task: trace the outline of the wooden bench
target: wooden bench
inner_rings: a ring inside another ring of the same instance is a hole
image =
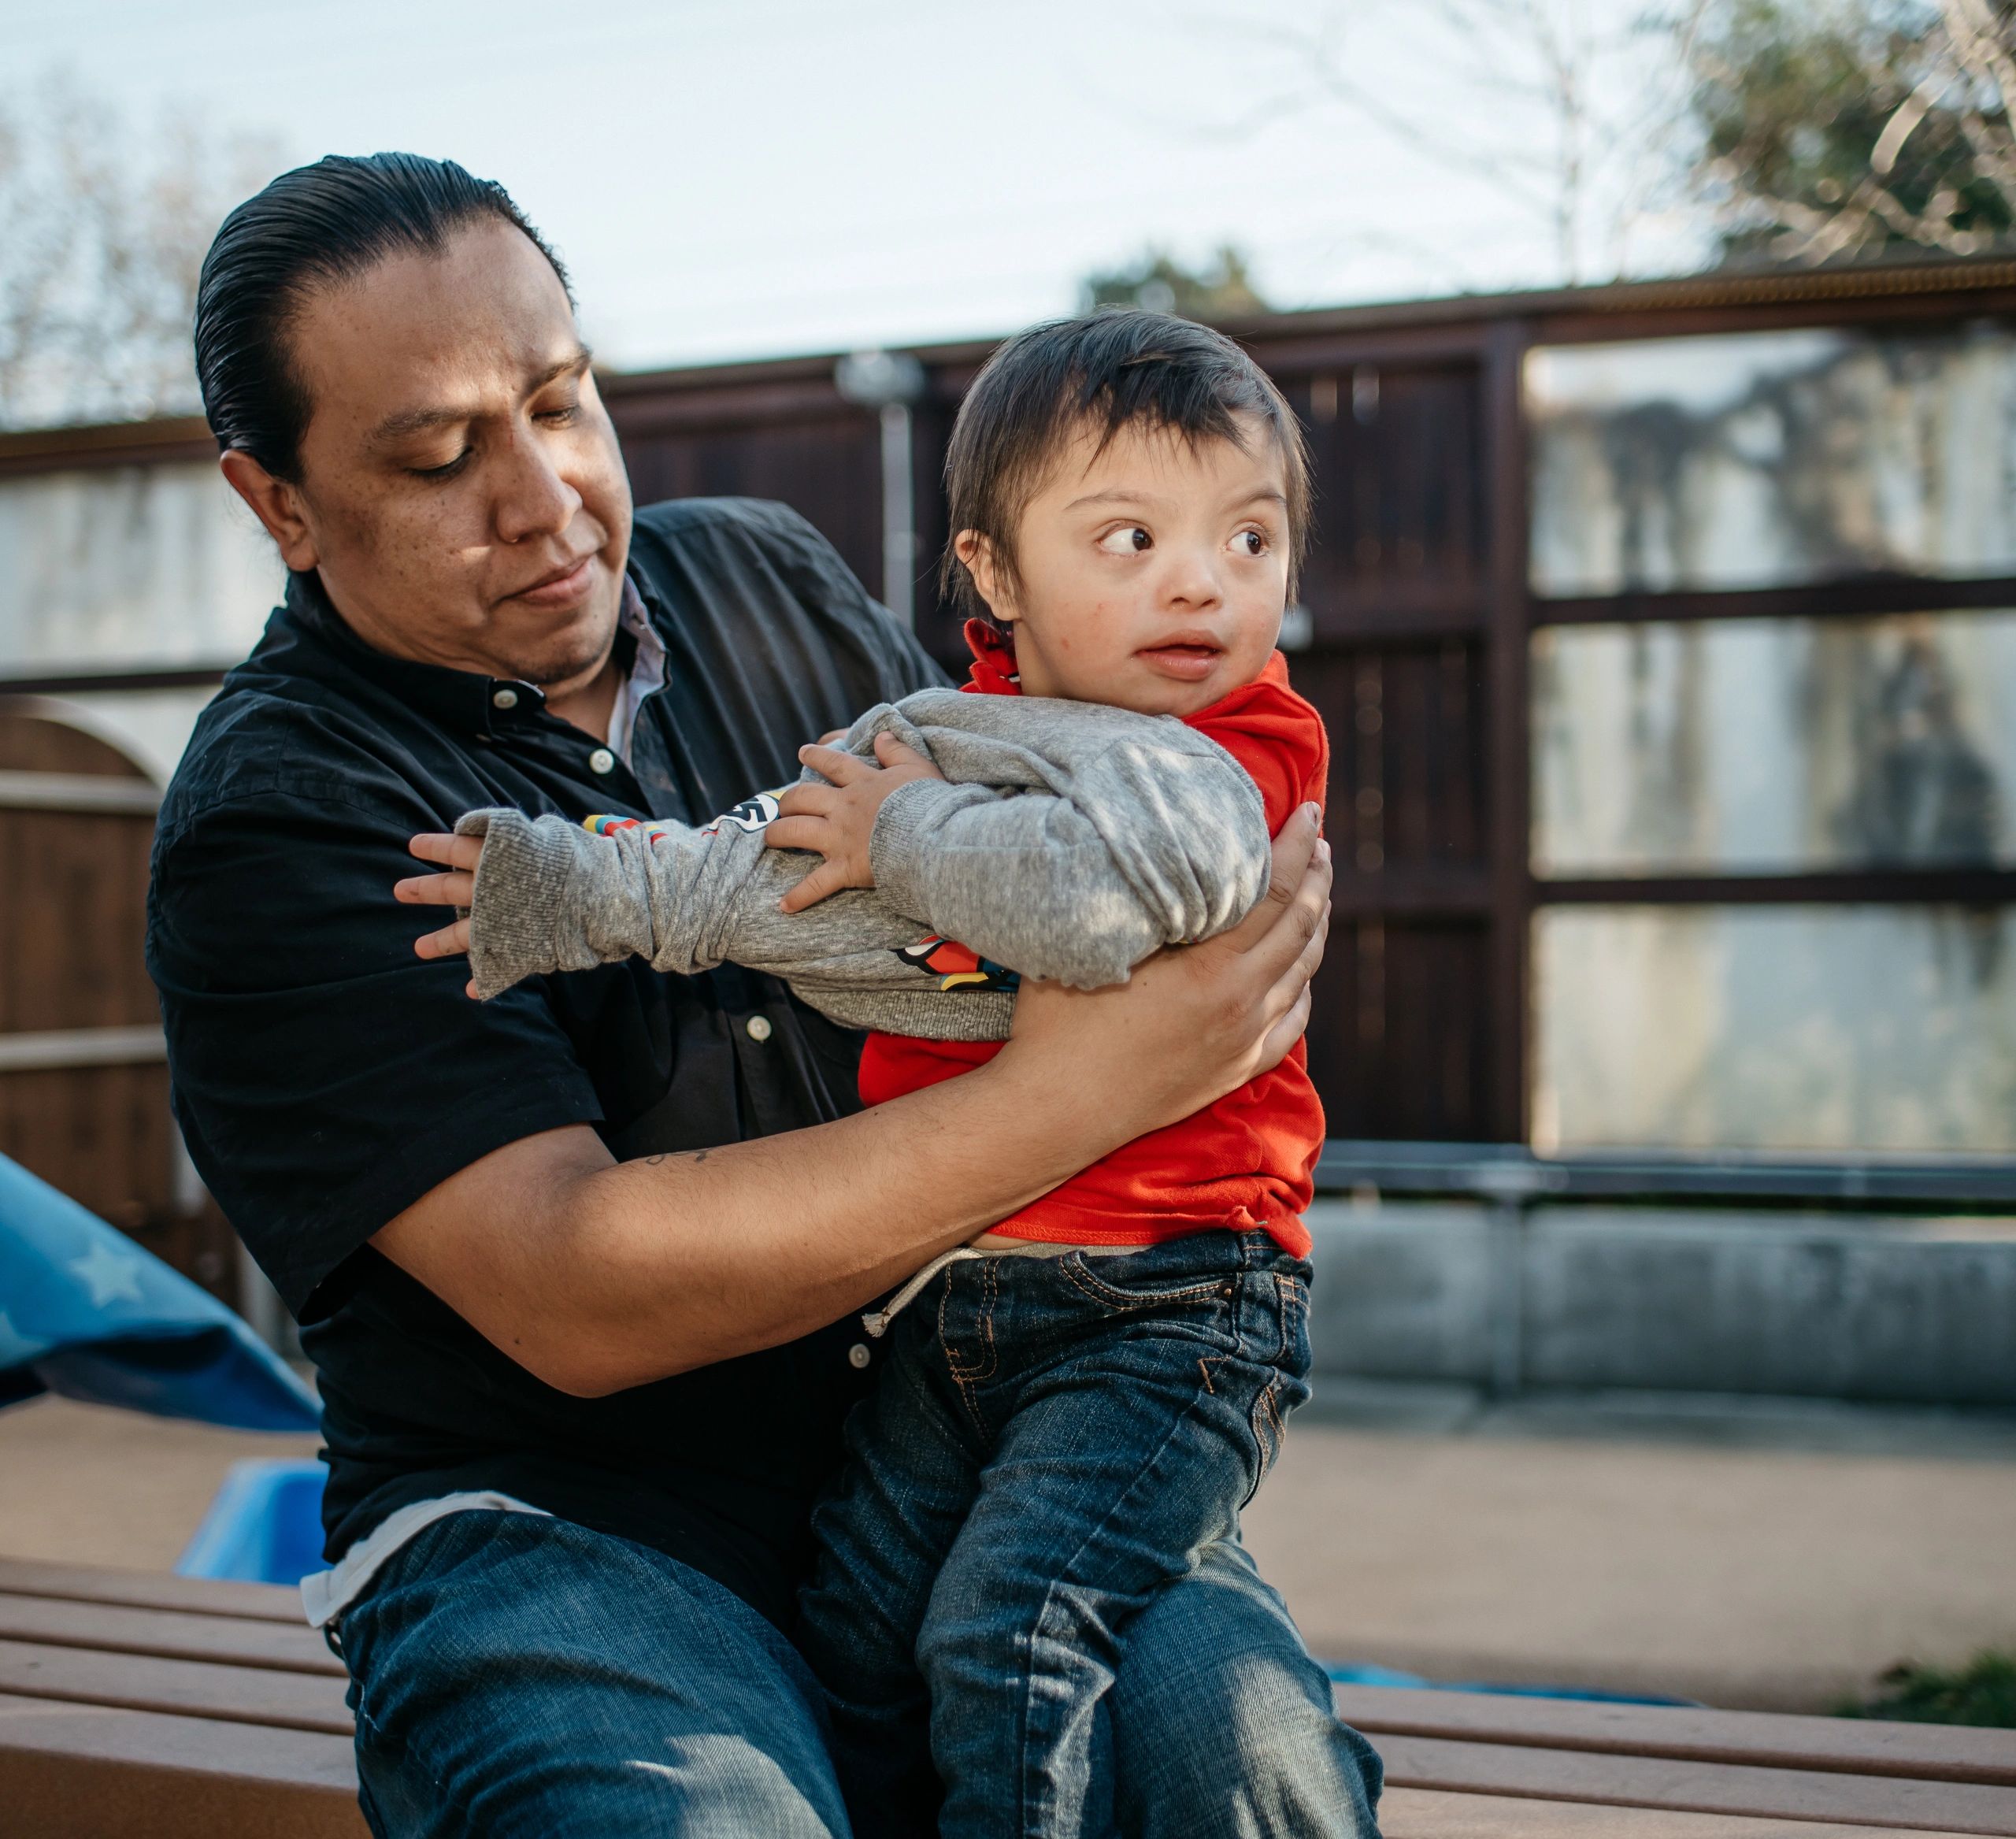
[[[302,1620],[292,1590],[0,1560],[0,1830],[16,1839],[361,1839],[342,1667]],[[1387,1762],[1386,1839],[1875,1839],[1887,1833],[2016,1835],[2016,1733],[1342,1686],[1338,1710],[1374,1740]]]

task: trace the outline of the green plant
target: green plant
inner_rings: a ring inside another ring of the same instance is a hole
[[[1882,1719],[2016,1728],[2016,1655],[1984,1650],[1959,1668],[1947,1670],[1906,1661],[1892,1667],[1881,1676],[1879,1693],[1865,1703],[1839,1707],[1838,1715]]]

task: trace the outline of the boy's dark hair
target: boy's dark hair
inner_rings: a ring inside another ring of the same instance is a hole
[[[1058,451],[1083,428],[1098,429],[1101,448],[1125,426],[1140,422],[1180,435],[1192,443],[1212,437],[1244,444],[1238,416],[1259,420],[1278,445],[1285,465],[1291,595],[1306,540],[1310,515],[1310,467],[1302,428],[1278,390],[1248,354],[1223,334],[1191,321],[1136,308],[1111,308],[1037,325],[1007,340],[989,358],[964,399],[951,438],[944,469],[952,536],[969,529],[987,538],[1008,581],[1017,579],[1014,536],[1021,514]],[[949,543],[940,568],[940,590],[964,617],[976,617],[999,630],[966,567]]]
[[[221,451],[244,450],[277,478],[297,480],[299,444],[313,410],[287,343],[291,320],[315,285],[352,277],[395,253],[443,254],[453,232],[487,217],[513,224],[542,252],[566,290],[567,276],[558,258],[499,184],[476,178],[456,163],[404,153],[380,153],[364,158],[332,156],[281,175],[229,213],[211,244],[201,270],[194,324],[196,369],[206,416]]]

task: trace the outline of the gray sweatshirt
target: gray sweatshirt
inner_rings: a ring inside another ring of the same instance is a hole
[[[999,1040],[1008,1034],[1017,973],[1088,988],[1125,981],[1135,963],[1162,946],[1209,938],[1239,922],[1266,891],[1271,869],[1269,831],[1260,792],[1230,753],[1181,722],[1095,704],[928,689],[864,714],[839,744],[866,758],[885,731],[930,758],[946,778],[906,782],[884,802],[870,841],[874,888],[846,890],[796,915],[779,912],[778,900],[818,862],[816,855],[765,847],[763,831],[777,811],[774,794],[760,794],[702,829],[644,819],[599,836],[561,818],[491,808],[465,814],[457,831],[484,838],[471,910],[471,966],[478,993],[488,999],[526,977],[642,955],[659,970],[688,975],[729,961],[787,980],[801,998],[841,1025],[939,1040]],[[939,939],[962,944],[987,963],[955,976]]]

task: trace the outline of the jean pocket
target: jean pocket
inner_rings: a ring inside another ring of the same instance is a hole
[[[1127,1258],[1089,1258],[1082,1251],[1073,1251],[1059,1261],[1060,1273],[1075,1289],[1112,1314],[1143,1314],[1158,1311],[1185,1311],[1203,1307],[1221,1310],[1236,1296],[1237,1279],[1228,1273],[1216,1272],[1129,1282],[1107,1267],[1133,1262]]]

